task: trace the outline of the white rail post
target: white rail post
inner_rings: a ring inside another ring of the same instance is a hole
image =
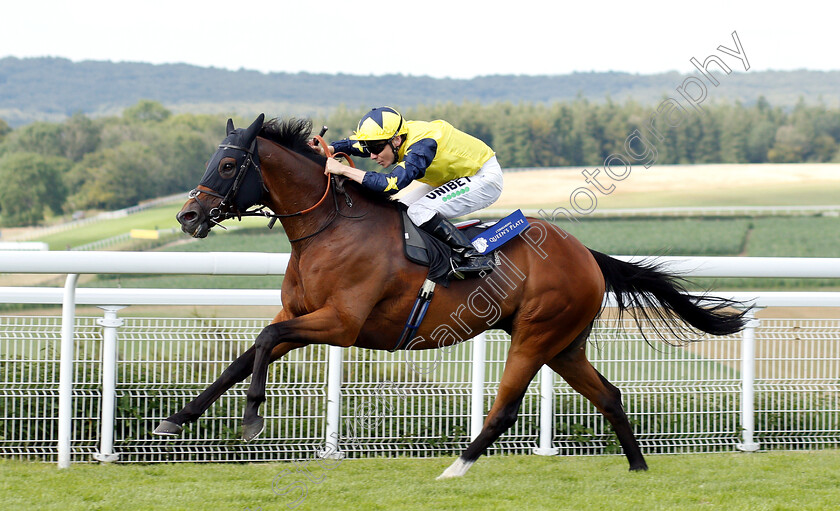
[[[482,333],[472,339],[473,344],[472,357],[472,371],[471,404],[470,438],[473,442],[482,431],[484,419],[484,391],[486,368],[486,333]]]
[[[119,454],[114,453],[113,448],[114,438],[116,391],[117,329],[123,325],[123,320],[117,317],[117,312],[125,306],[98,306],[104,311],[104,317],[96,322],[103,327],[102,369],[101,428],[100,438],[101,442],[100,452],[92,454],[94,459],[101,462],[112,462],[118,460]]]
[[[742,442],[736,445],[739,450],[747,452],[753,452],[759,450],[759,444],[754,441],[755,425],[754,417],[755,377],[755,329],[759,324],[759,320],[754,318],[754,313],[751,311],[746,314],[747,323],[742,335],[742,353],[741,376],[742,380],[741,407]]]
[[[68,274],[65,283],[62,306],[62,320],[60,358],[58,436],[57,440],[58,468],[69,468],[71,461],[71,450],[73,403],[74,342],[75,336],[74,330],[75,322],[75,293],[78,274]]]
[[[554,371],[545,364],[540,371],[540,423],[539,446],[532,450],[534,454],[547,456],[558,454],[559,449],[552,447],[553,433],[554,405]]]
[[[327,409],[327,416],[325,434],[325,449],[318,452],[319,457],[326,458],[340,459],[344,457],[339,448],[341,414],[340,413],[342,375],[343,371],[343,348],[336,346],[329,346],[328,351]]]

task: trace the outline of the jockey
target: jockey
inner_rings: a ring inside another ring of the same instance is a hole
[[[493,150],[480,140],[456,129],[446,121],[436,120],[429,122],[404,120],[400,113],[389,107],[377,107],[362,117],[355,132],[350,138],[333,142],[329,147],[331,151],[372,158],[382,167],[394,165],[390,173],[368,172],[345,165],[332,158],[328,159],[325,172],[345,176],[372,190],[392,194],[399,192],[413,181],[420,181],[399,200],[408,206],[408,216],[414,224],[449,245],[459,257],[452,261],[453,274],[461,279],[464,273],[476,273],[493,269],[490,258],[478,252],[464,233],[458,230],[448,219],[463,216],[487,207],[496,201],[501,194],[503,183],[502,171]],[[323,148],[310,145],[323,154]]]

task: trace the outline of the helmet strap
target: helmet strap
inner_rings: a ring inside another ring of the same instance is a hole
[[[395,146],[394,141],[397,135],[388,140],[388,144],[392,150],[394,157],[394,162],[391,164],[396,164],[399,158],[398,153],[399,149],[403,144],[405,142],[404,137],[401,137],[401,141],[399,146]]]

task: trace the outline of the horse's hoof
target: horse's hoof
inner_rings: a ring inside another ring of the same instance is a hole
[[[166,436],[177,436],[182,432],[183,428],[182,426],[175,423],[164,419],[154,431],[153,434],[157,435]]]
[[[436,480],[440,480],[458,477],[462,477],[476,461],[467,461],[459,457],[455,462],[436,478]]]
[[[265,421],[263,417],[257,417],[257,419],[252,422],[243,425],[242,439],[246,442],[250,441],[257,437],[264,429],[265,425]]]
[[[642,465],[632,466],[628,469],[631,471],[646,471],[648,470],[648,466],[644,463],[640,464]]]

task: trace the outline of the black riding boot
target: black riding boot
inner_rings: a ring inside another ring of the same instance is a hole
[[[424,230],[444,242],[451,247],[456,256],[451,260],[452,275],[459,279],[463,279],[465,273],[479,273],[483,271],[491,271],[494,267],[489,256],[481,254],[473,246],[467,236],[440,214],[436,213],[433,218],[420,226]]]

